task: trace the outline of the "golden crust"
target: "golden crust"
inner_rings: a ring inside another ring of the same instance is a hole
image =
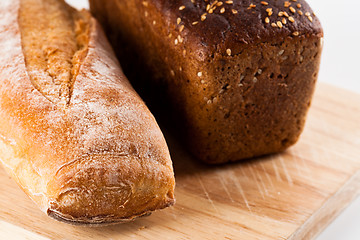
[[[154,118],[144,103],[133,89],[123,74],[110,46],[96,20],[90,19],[88,50],[73,82],[72,93],[66,106],[49,101],[32,83],[26,68],[21,39],[21,31],[18,20],[20,1],[6,0],[0,2],[0,15],[2,20],[0,24],[0,55],[0,159],[4,166],[30,198],[46,213],[53,218],[74,224],[93,225],[122,222],[174,204],[174,177],[169,152],[164,138]]]

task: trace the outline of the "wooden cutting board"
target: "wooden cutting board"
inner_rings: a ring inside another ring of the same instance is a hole
[[[305,131],[297,144],[282,154],[255,159],[251,161],[220,166],[209,166],[201,164],[190,157],[171,136],[167,136],[175,170],[177,184],[176,189],[177,202],[174,207],[154,213],[149,217],[125,224],[99,228],[78,227],[57,222],[45,216],[5,173],[0,167],[0,236],[4,239],[20,238],[35,239],[126,239],[130,238],[151,239],[312,239],[343,209],[360,193],[360,96],[350,92],[324,84],[319,84],[308,119]]]

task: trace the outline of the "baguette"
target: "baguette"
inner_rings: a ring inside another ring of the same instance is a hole
[[[79,12],[69,6],[62,0],[1,0],[0,6],[0,160],[7,171],[31,199],[47,214],[55,219],[74,224],[95,225],[128,221],[174,204],[174,176],[169,152],[164,138],[153,116],[125,77],[103,32],[96,20],[86,11]]]
[[[164,114],[166,120],[172,111],[187,148],[198,158],[208,163],[225,163],[283,151],[295,143],[302,132],[314,90],[320,63],[323,32],[319,21],[305,0],[290,1],[272,0],[267,1],[255,0],[216,1],[192,0],[106,0],[90,0],[90,7],[92,12],[104,26],[115,49],[120,49],[118,55],[126,75],[159,119]]]

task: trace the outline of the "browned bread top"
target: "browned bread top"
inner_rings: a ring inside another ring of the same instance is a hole
[[[197,0],[175,0],[171,1],[163,0],[146,0],[142,2],[142,8],[148,8],[152,5],[163,14],[166,25],[170,26],[175,24],[179,33],[187,44],[193,49],[199,51],[200,59],[202,56],[198,49],[201,49],[205,53],[219,52],[225,55],[238,54],[245,45],[261,41],[270,42],[290,36],[309,35],[318,35],[322,36],[323,32],[318,19],[309,6],[304,0],[293,0],[289,1],[277,0],[266,1],[254,0],[236,0],[232,1],[228,0],[221,1]]]

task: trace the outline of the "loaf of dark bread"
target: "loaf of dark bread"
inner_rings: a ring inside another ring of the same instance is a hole
[[[124,0],[90,0],[91,10],[105,27],[115,48],[120,49],[118,55],[125,68],[125,72],[137,89],[144,92],[145,99],[152,105],[153,99],[160,98],[160,103],[170,102],[176,117],[182,125],[180,129],[185,135],[185,141],[194,155],[209,163],[223,163],[283,151],[297,141],[303,129],[307,112],[311,102],[319,68],[322,45],[323,33],[319,20],[304,0],[281,1],[239,0],[230,1],[206,0]],[[148,75],[152,78],[149,82]]]
[[[0,161],[7,171],[32,200],[48,215],[59,220],[74,224],[97,225],[128,221],[174,204],[174,177],[169,152],[164,138],[154,118],[144,103],[131,86],[123,74],[114,54],[99,24],[87,11],[79,12],[69,6],[62,0],[0,0]]]

